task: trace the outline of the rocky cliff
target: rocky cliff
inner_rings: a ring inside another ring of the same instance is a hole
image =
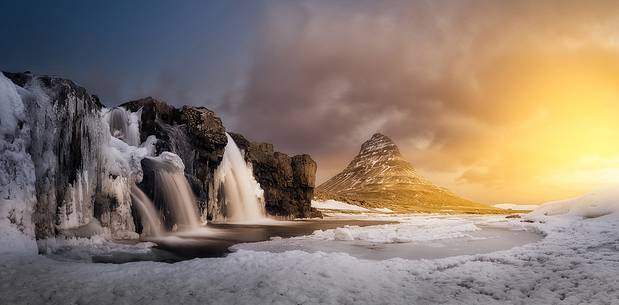
[[[73,236],[104,234],[112,238],[137,238],[141,225],[131,199],[131,188],[138,182],[146,189],[152,171],[143,162],[168,150],[179,156],[185,165],[180,167],[184,172],[197,199],[198,208],[204,220],[212,215],[211,207],[216,200],[213,173],[221,162],[227,142],[224,125],[215,113],[203,107],[186,106],[179,109],[150,97],[125,103],[123,109],[110,110],[103,107],[98,98],[70,80],[49,76],[35,76],[29,73],[2,73],[0,77],[0,161],[0,223],[8,222],[6,228],[12,228],[7,234],[16,234],[25,238],[30,245],[35,238],[42,240],[60,235]],[[310,203],[313,193],[316,164],[306,155],[292,157],[273,151],[272,145],[246,143],[246,158],[252,162],[257,179],[265,188],[267,211],[273,215],[304,217],[310,216]],[[165,206],[160,206],[162,215],[166,215]]]
[[[133,221],[130,212],[131,199],[127,193],[112,192],[108,185],[130,179],[128,171],[111,173],[105,163],[109,161],[103,150],[108,141],[109,133],[101,118],[102,105],[97,97],[89,94],[85,89],[66,79],[48,76],[34,76],[29,73],[4,73],[16,86],[25,107],[25,121],[30,127],[30,139],[27,148],[34,165],[35,175],[36,202],[32,215],[36,238],[41,239],[61,234],[72,234],[71,230],[84,226],[96,221],[106,228],[111,236],[117,238],[135,237]]]
[[[120,105],[132,111],[141,110],[141,132],[143,140],[147,135],[155,135],[157,139],[157,155],[162,151],[170,151],[180,156],[185,166],[185,173],[197,197],[200,212],[209,219],[213,218],[212,202],[216,201],[213,182],[213,174],[222,159],[227,142],[223,125],[220,118],[213,112],[203,107],[184,106],[179,110],[161,101],[149,97]],[[245,153],[246,160],[250,161],[256,179],[264,191],[266,210],[271,215],[289,217],[307,217],[320,215],[311,206],[315,180],[316,164],[309,155],[300,155],[292,157],[274,150],[272,144],[264,143],[252,143],[239,134],[230,133],[235,142]]]
[[[396,144],[386,136],[379,133],[373,135],[370,139],[362,144],[359,152],[343,171],[317,187],[317,199],[333,199],[372,208],[388,208],[401,212],[440,212],[463,213],[500,213],[501,211],[492,207],[461,198],[445,189],[436,186],[419,175],[411,164],[403,158]]]
[[[245,157],[251,164],[256,179],[264,191],[267,212],[272,215],[301,217],[305,218],[321,216],[319,212],[311,207],[311,200],[314,194],[315,177],[317,166],[314,160],[308,155],[304,154],[291,157],[286,154],[275,151],[272,144],[266,143],[254,143],[249,141],[240,134],[230,133],[235,142],[245,153]]]
[[[140,99],[120,105],[134,112],[141,110],[141,122],[140,133],[143,141],[150,135],[155,135],[158,140],[156,146],[156,155],[166,150],[177,154],[182,160],[185,166],[185,174],[196,196],[201,215],[206,215],[208,219],[212,217],[208,203],[218,199],[214,197],[213,173],[221,161],[227,141],[225,134],[225,129],[220,118],[216,116],[214,112],[203,107],[197,107],[185,106],[179,109],[151,97]],[[145,178],[145,183],[150,180]],[[147,189],[151,189],[147,186],[143,185]]]

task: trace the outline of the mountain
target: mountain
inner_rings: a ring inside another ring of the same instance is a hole
[[[319,199],[333,199],[367,207],[385,207],[400,212],[437,212],[460,213],[502,213],[499,209],[461,198],[445,189],[434,185],[419,175],[411,164],[403,158],[396,144],[388,137],[377,132],[367,141],[362,144],[359,154],[353,159],[343,171],[317,187],[315,196]]]

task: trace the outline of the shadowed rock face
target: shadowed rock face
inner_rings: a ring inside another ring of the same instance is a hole
[[[30,155],[34,168],[33,187],[36,193],[36,201],[32,215],[35,237],[39,239],[71,234],[83,229],[102,226],[113,238],[137,238],[136,232],[141,230],[138,214],[133,211],[129,190],[135,180],[134,173],[126,169],[112,169],[107,165],[114,160],[108,153],[110,141],[107,124],[103,121],[101,104],[98,98],[70,80],[52,76],[35,76],[29,73],[3,73],[12,82],[21,87],[18,91],[23,103],[25,116],[19,129],[28,134],[23,153]],[[150,135],[157,136],[156,153],[171,151],[180,156],[185,166],[185,174],[196,197],[198,206],[203,217],[208,218],[209,203],[214,202],[214,171],[221,162],[227,142],[224,125],[215,113],[203,107],[186,106],[180,109],[172,107],[161,101],[148,97],[122,105],[133,112],[142,109],[140,137],[143,142]],[[284,154],[273,152],[272,144],[252,144],[246,141],[241,146],[247,151],[252,150],[257,180],[265,186],[268,212],[275,215],[306,217],[310,215],[310,201],[313,194],[314,178],[316,166],[309,156],[296,156],[291,158]],[[142,189],[152,190],[153,167],[145,166]],[[170,213],[162,208],[166,222]],[[14,169],[15,163],[5,163]]]
[[[311,199],[313,198],[317,166],[314,160],[308,155],[299,155],[291,157],[283,153],[274,151],[272,143],[252,143],[239,134],[229,133],[235,142],[245,153],[245,159],[251,162],[254,175],[264,192],[267,212],[271,215],[301,217],[301,218],[320,216],[320,213],[311,207]]]
[[[348,165],[344,170],[318,187],[316,197],[322,199],[333,199],[374,208],[384,207],[403,212],[446,212],[461,213],[471,212],[500,213],[500,210],[461,198],[445,189],[436,186],[419,175],[411,164],[403,158],[396,144],[387,136],[377,133],[361,145],[360,152]]]
[[[196,196],[201,214],[212,220],[213,212],[211,208],[218,198],[214,198],[214,171],[221,162],[227,141],[224,128],[220,118],[213,112],[203,107],[185,106],[181,109],[177,109],[151,97],[129,102],[121,105],[132,111],[142,110],[141,136],[143,140],[150,135],[154,135],[159,139],[156,145],[158,154],[164,151],[170,151],[180,156],[185,166],[185,174]],[[239,134],[230,133],[238,147],[244,151],[246,160],[250,161],[256,179],[265,192],[266,209],[269,215],[292,217],[307,217],[319,215],[311,207],[315,180],[316,164],[309,155],[301,155],[292,157],[274,150],[272,144],[264,143],[252,143]],[[150,197],[149,172],[144,171],[144,180],[140,186]]]
[[[185,175],[194,191],[201,214],[207,215],[208,202],[213,200],[213,175],[216,168],[221,162],[227,141],[225,134],[225,129],[220,118],[216,116],[214,112],[204,107],[183,106],[180,110],[151,97],[140,99],[120,105],[132,111],[142,109],[140,134],[143,141],[151,134],[157,137],[156,151],[157,155],[164,151],[170,151],[180,156],[185,166]],[[145,189],[149,189],[148,185],[140,185]],[[208,218],[213,217],[209,213]],[[147,192],[148,196],[153,195]]]

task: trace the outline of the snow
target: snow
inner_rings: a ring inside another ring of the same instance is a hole
[[[170,165],[173,166],[176,171],[183,172],[185,168],[185,167],[181,158],[177,155],[173,153],[169,152],[162,152],[158,157],[161,161],[165,162]]]
[[[321,209],[335,210],[356,211],[369,211],[369,209],[354,205],[334,200],[312,200],[310,205],[314,208]]]
[[[195,259],[172,264],[149,262],[139,262],[116,265],[60,261],[45,256],[27,255],[3,255],[0,259],[0,277],[7,280],[0,281],[0,304],[285,304],[619,304],[619,197],[616,191],[605,191],[562,202],[545,205],[521,219],[508,219],[496,216],[374,215],[377,219],[403,219],[403,224],[385,225],[374,228],[349,228],[340,234],[343,239],[354,238],[391,242],[398,242],[394,237],[406,237],[412,240],[444,238],[456,232],[447,228],[458,227],[461,234],[467,234],[472,227],[493,226],[518,230],[525,228],[537,230],[545,236],[542,240],[506,250],[483,254],[466,255],[437,259],[408,260],[404,259],[372,260],[358,259],[344,253],[289,251],[281,253],[260,252],[241,250],[223,258]],[[148,251],[150,245],[135,245],[142,251]],[[416,233],[412,226],[427,229],[422,233]],[[335,230],[327,235],[337,243]],[[317,233],[303,238],[323,238]]]
[[[393,213],[394,211],[388,208],[374,208],[375,211],[383,213]]]
[[[20,96],[15,85],[0,72],[0,101],[2,101],[0,104],[0,135],[4,136],[13,134],[13,133],[18,126],[18,123],[25,120],[25,108]]]
[[[105,234],[94,234],[87,238],[78,237],[62,238],[56,238],[41,240],[38,241],[39,247],[46,253],[48,258],[61,261],[90,263],[93,256],[100,256],[102,257],[120,253],[142,254],[150,252],[152,247],[156,245],[151,242],[141,242],[133,244],[121,244],[110,241]]]
[[[36,244],[34,240],[34,226],[31,220],[32,213],[36,203],[35,188],[35,172],[34,163],[28,151],[31,142],[30,127],[29,123],[26,119],[24,102],[18,92],[20,88],[16,86],[0,72],[0,253],[17,252],[36,253]]]
[[[615,217],[619,217],[619,187],[609,187],[609,188],[596,191],[577,198],[547,203],[536,209],[531,213],[531,217],[544,219],[548,216],[557,216],[591,218],[595,218],[610,215]]]
[[[506,203],[504,204],[495,204],[494,207],[496,208],[505,209],[518,210],[531,211],[539,207],[539,205],[529,204],[531,205],[521,204],[510,204]]]
[[[413,216],[411,217],[404,217],[390,218],[401,222],[396,224],[390,224],[364,227],[354,226],[347,226],[340,228],[328,230],[317,230],[311,235],[304,237],[298,237],[297,239],[340,240],[345,241],[358,240],[376,243],[403,243],[435,240],[464,237],[468,237],[467,232],[479,231],[481,229],[467,218],[442,217],[426,216]]]

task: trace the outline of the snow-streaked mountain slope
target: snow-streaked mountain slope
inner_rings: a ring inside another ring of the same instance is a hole
[[[477,213],[501,213],[500,209],[476,203],[459,197],[445,189],[436,186],[419,175],[411,164],[404,159],[395,143],[388,137],[377,132],[367,141],[362,144],[359,154],[353,159],[343,171],[317,187],[316,197],[320,199],[334,199],[367,207],[386,207],[405,212],[441,212],[460,213],[464,212]]]

